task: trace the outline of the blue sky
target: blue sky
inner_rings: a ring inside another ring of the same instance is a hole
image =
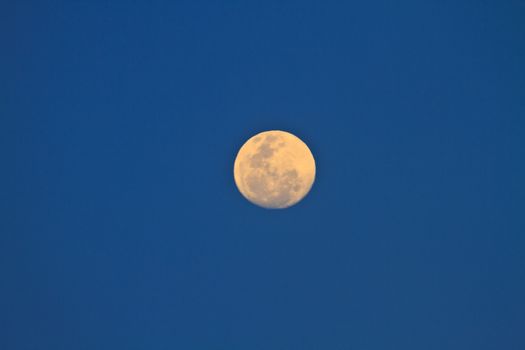
[[[0,161],[0,313],[0,349],[359,349],[525,349],[525,153],[525,7],[521,1],[384,1],[364,2],[260,1],[8,1],[0,5]],[[232,173],[235,154],[248,137],[268,129],[288,130],[307,142],[317,161],[317,179],[309,195],[296,206],[273,212],[253,206],[236,191]]]

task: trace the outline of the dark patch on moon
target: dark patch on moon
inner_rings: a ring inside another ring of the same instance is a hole
[[[281,173],[278,168],[271,164],[270,160],[278,149],[284,147],[286,143],[282,141],[275,145],[276,141],[279,141],[279,137],[275,135],[267,135],[263,143],[259,145],[256,152],[249,158],[249,165],[252,170],[245,177],[245,183],[249,189],[263,206],[274,207],[285,207],[298,196],[295,195],[299,192],[303,185],[296,169],[291,169]]]

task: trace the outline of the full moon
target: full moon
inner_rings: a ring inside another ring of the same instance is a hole
[[[273,209],[287,208],[297,203],[307,195],[311,188],[315,179],[316,168],[314,158],[307,145],[293,134],[278,130],[273,130],[260,133],[250,138],[240,149],[234,162],[234,177],[236,185],[243,196],[251,202],[261,207]]]

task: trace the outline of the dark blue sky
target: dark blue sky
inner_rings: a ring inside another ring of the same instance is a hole
[[[525,349],[525,3],[521,1],[373,1],[369,2],[239,1],[12,1],[0,4],[0,350],[45,349],[239,349],[406,350]],[[290,209],[274,212],[253,206],[236,191],[232,174],[234,155],[248,137],[267,129],[282,129],[296,134],[310,146],[317,162],[317,180],[307,199]]]

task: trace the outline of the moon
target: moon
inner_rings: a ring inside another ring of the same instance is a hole
[[[262,132],[250,138],[240,149],[234,162],[234,177],[237,188],[247,200],[261,207],[271,209],[278,209],[287,208],[299,202],[308,194],[315,180],[316,170],[315,160],[308,146],[296,136],[288,132],[276,130]]]

